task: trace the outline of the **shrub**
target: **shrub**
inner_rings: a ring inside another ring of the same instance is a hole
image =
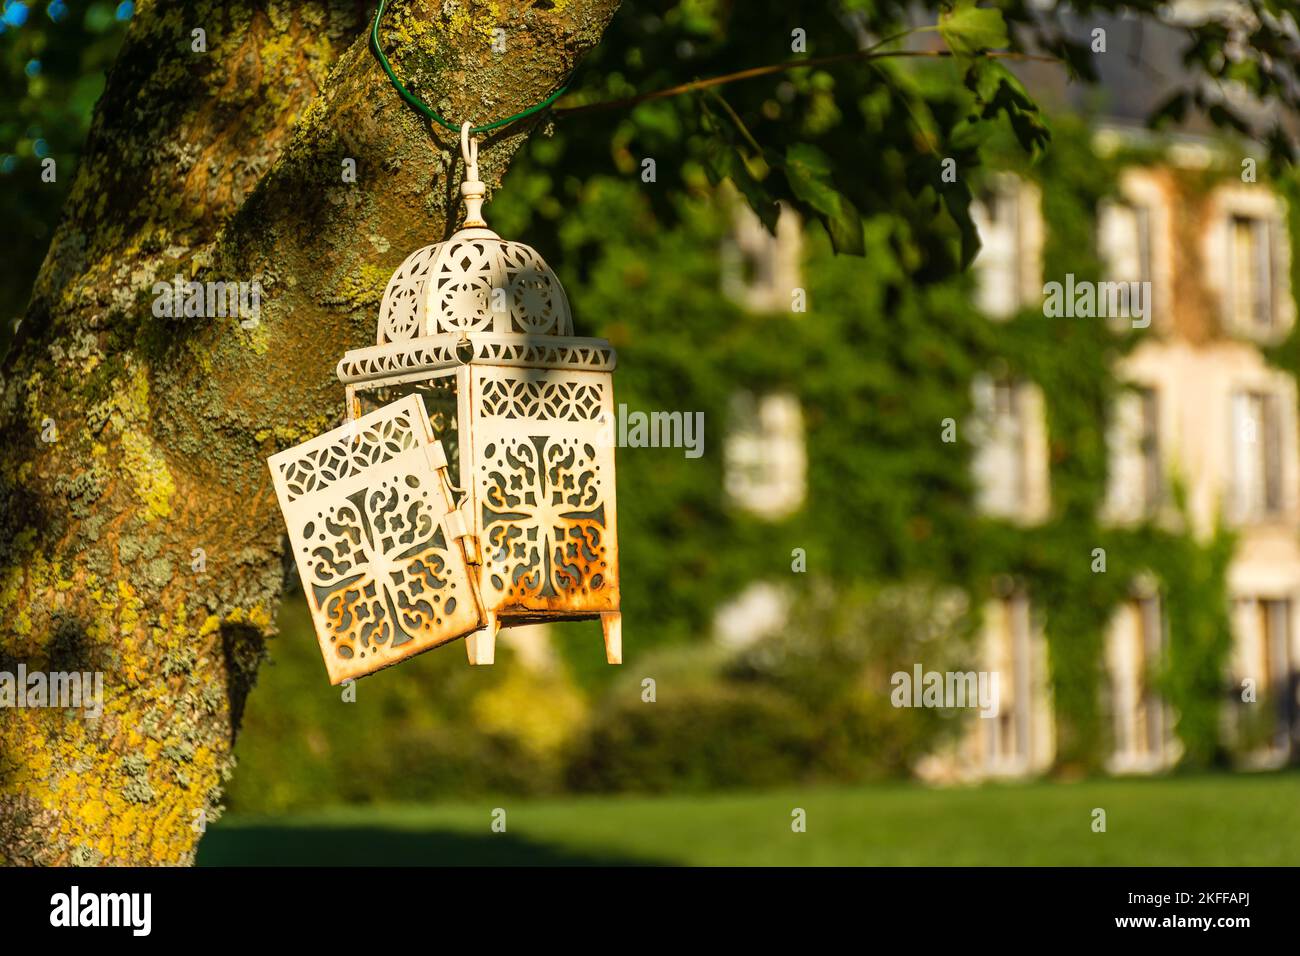
[[[595,715],[590,732],[572,754],[566,781],[577,790],[697,791],[717,788],[784,785],[807,775],[815,763],[817,729],[806,713],[789,697],[768,688],[721,683],[690,686],[662,693],[654,703],[644,703],[638,695],[621,694]]]

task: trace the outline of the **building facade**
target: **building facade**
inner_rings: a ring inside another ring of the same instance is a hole
[[[1117,191],[1096,209],[1096,249],[1106,283],[1143,290],[1142,315],[1133,303],[1119,315],[1041,320],[1110,322],[1117,333],[1141,328],[1142,338],[1111,370],[1122,386],[1105,418],[1106,486],[1097,521],[1108,528],[1153,526],[1206,541],[1222,528],[1233,536],[1234,550],[1226,581],[1233,642],[1224,678],[1223,733],[1243,767],[1273,767],[1296,757],[1300,645],[1300,437],[1296,380],[1268,358],[1295,327],[1287,203],[1269,184],[1228,180],[1193,195],[1182,184],[1222,158],[1206,140],[1178,139],[1155,161],[1121,169]],[[999,713],[992,719],[973,719],[960,743],[923,762],[921,774],[940,780],[1040,774],[1056,760],[1056,722],[1042,609],[1032,588],[1008,574],[995,581],[982,612],[978,667],[999,674]],[[1179,715],[1157,686],[1169,652],[1169,609],[1158,566],[1126,583],[1127,597],[1114,608],[1104,637],[1102,703],[1109,739],[1105,767],[1116,774],[1156,772],[1174,767],[1184,751],[1175,730]],[[1053,516],[1049,431],[1042,385],[1031,380],[992,372],[975,375],[966,434],[972,445],[973,509],[987,518],[1031,531]],[[1038,185],[1008,173],[991,176],[973,211],[983,247],[974,264],[975,304],[991,324],[1044,307],[1046,283],[1066,277],[1044,275],[1044,244],[1049,233]],[[725,449],[725,492],[731,504],[775,522],[804,506],[807,463],[798,395],[735,393]],[[799,281],[800,233],[785,215],[775,235],[768,235],[745,209],[723,253],[723,290],[744,308],[780,310]],[[791,602],[778,583],[762,580],[719,608],[713,628],[718,639],[732,647],[771,633],[791,622]],[[1124,149],[1128,133],[1102,127],[1093,138],[1099,156]]]
[[[1069,319],[1150,325],[1142,339],[1113,369],[1123,388],[1106,420],[1107,484],[1101,519],[1110,526],[1149,522],[1205,540],[1224,527],[1236,540],[1227,583],[1233,641],[1225,687],[1224,720],[1243,766],[1275,766],[1295,756],[1300,578],[1300,460],[1295,379],[1270,361],[1266,351],[1285,341],[1295,323],[1286,202],[1266,184],[1225,182],[1195,196],[1178,184],[1219,158],[1207,144],[1183,143],[1160,163],[1123,170],[1118,195],[1097,210],[1097,252],[1104,265],[1104,282],[1144,284],[1149,314]],[[1116,608],[1106,634],[1104,706],[1113,742],[1107,765],[1113,772],[1148,772],[1170,768],[1182,753],[1173,729],[1178,716],[1155,687],[1168,650],[1168,615],[1156,570],[1131,582],[1131,597]],[[1031,593],[1017,591],[996,600],[986,613],[984,667],[1000,672],[1009,710],[994,729],[976,726],[954,756],[958,769],[973,776],[1042,771],[1052,764],[1053,723],[1048,683],[1041,678],[1044,647]],[[977,505],[983,513],[1031,525],[1044,520],[1052,507],[1042,402],[1033,382],[980,380],[975,384]],[[976,217],[985,246],[975,264],[981,306],[993,323],[1044,298],[1046,283],[1065,279],[1035,271],[1043,256],[1038,189],[1012,178],[998,178]],[[1099,153],[1115,148],[1124,134],[1102,129],[1094,141]]]

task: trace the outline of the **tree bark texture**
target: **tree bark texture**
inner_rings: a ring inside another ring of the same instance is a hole
[[[344,350],[373,342],[377,306],[388,276],[411,250],[447,235],[456,225],[460,157],[457,136],[429,124],[399,98],[368,49],[371,6],[348,1],[152,3],[140,2],[96,113],[71,194],[0,381],[0,671],[102,671],[105,712],[96,720],[72,709],[0,709],[0,862],[38,864],[184,864],[192,861],[202,825],[216,817],[242,709],[272,627],[284,575],[283,531],[265,457],[331,427],[343,409],[334,367]],[[384,45],[398,73],[448,118],[485,122],[516,112],[553,92],[603,33],[618,0],[396,0],[384,14]],[[260,321],[245,329],[236,318],[156,318],[153,286],[179,275],[187,280],[261,283]],[[543,119],[533,118],[485,138],[479,160],[484,181],[497,186],[512,153]],[[356,183],[344,181],[344,159],[356,160]],[[497,28],[505,30],[506,52],[492,51]],[[206,53],[193,50],[197,29],[204,30]]]

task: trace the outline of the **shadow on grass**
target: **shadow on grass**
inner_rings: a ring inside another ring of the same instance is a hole
[[[610,866],[665,865],[665,861],[647,859],[613,853],[584,853],[503,833],[478,836],[452,830],[406,831],[380,827],[243,825],[226,829],[213,827],[202,838],[196,861],[199,866],[479,866],[506,865],[529,866]]]

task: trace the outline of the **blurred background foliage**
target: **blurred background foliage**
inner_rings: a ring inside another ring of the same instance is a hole
[[[104,88],[105,71],[111,66],[135,6],[128,0],[120,3],[56,0],[38,4],[4,0],[0,17],[0,220],[5,224],[4,267],[0,272],[0,356],[5,352],[16,320],[21,318],[75,172],[95,103]],[[42,160],[54,159],[54,182],[42,181]]]
[[[807,57],[841,59],[614,111],[557,113],[524,147],[487,211],[494,229],[536,246],[566,284],[580,334],[607,337],[620,352],[615,399],[633,409],[703,412],[705,455],[687,460],[679,449],[620,449],[618,459],[626,665],[608,668],[596,624],[554,627],[552,656],[528,667],[503,646],[494,668],[469,668],[458,645],[421,656],[356,685],[354,704],[326,684],[302,596],[290,591],[243,725],[228,802],[233,809],[275,811],[343,801],[426,800],[485,792],[634,789],[658,791],[896,775],[961,731],[957,715],[889,706],[889,675],[920,661],[937,670],[969,667],[982,602],[1000,576],[1023,579],[1046,607],[1062,769],[1097,769],[1110,744],[1099,704],[1104,624],[1136,573],[1154,569],[1170,601],[1172,655],[1161,685],[1181,714],[1178,732],[1192,766],[1224,759],[1218,716],[1229,635],[1223,583],[1230,538],[1202,542],[1153,527],[1105,529],[1095,519],[1106,475],[1104,422],[1116,389],[1111,363],[1137,341],[1098,322],[1046,323],[1032,310],[994,327],[975,310],[967,264],[977,248],[968,208],[987,170],[1012,169],[1039,183],[1049,224],[1044,273],[1099,277],[1093,242],[1097,202],[1113,193],[1120,164],[1159,160],[1159,151],[1099,157],[1091,147],[1089,117],[1055,103],[1049,122],[1007,63],[977,56],[987,46],[1051,53],[1079,83],[1097,78],[1089,49],[1055,14],[1025,0],[949,3],[626,0],[598,49],[580,67],[563,106],[578,107],[791,58],[792,31],[804,30]],[[19,231],[1,288],[6,316],[20,315],[130,5],[10,3],[0,43],[8,94],[0,108],[0,209]],[[993,368],[1039,382],[1048,400],[1054,517],[1032,531],[977,516],[971,505],[970,445],[939,441],[942,420],[970,417],[972,377]],[[808,487],[805,506],[784,520],[763,521],[727,503],[721,449],[735,390],[797,394],[807,427]],[[1195,121],[1271,143],[1271,170],[1291,189],[1285,131],[1208,98],[1207,87],[1230,81],[1294,107],[1294,57],[1247,69],[1223,53],[1231,38],[1213,23],[1187,26],[1186,88],[1170,90],[1152,118],[1162,128]],[[778,201],[803,214],[806,313],[744,311],[723,294],[719,250],[734,226],[733,195],[771,225]],[[795,613],[788,627],[739,649],[711,640],[715,610],[754,581],[785,581]],[[1161,3],[1082,0],[1076,10],[1152,17]],[[1250,40],[1275,54],[1291,48],[1268,26]],[[1087,554],[1100,545],[1113,557],[1108,575],[1091,574]],[[853,55],[870,45],[917,55],[865,61]],[[42,152],[58,158],[58,183],[39,183]],[[805,550],[808,573],[791,574],[792,550]],[[949,184],[939,173],[950,157],[960,174]],[[655,159],[655,181],[641,180],[644,158]],[[655,704],[644,703],[644,678],[655,679]],[[920,24],[944,26],[890,41]]]

